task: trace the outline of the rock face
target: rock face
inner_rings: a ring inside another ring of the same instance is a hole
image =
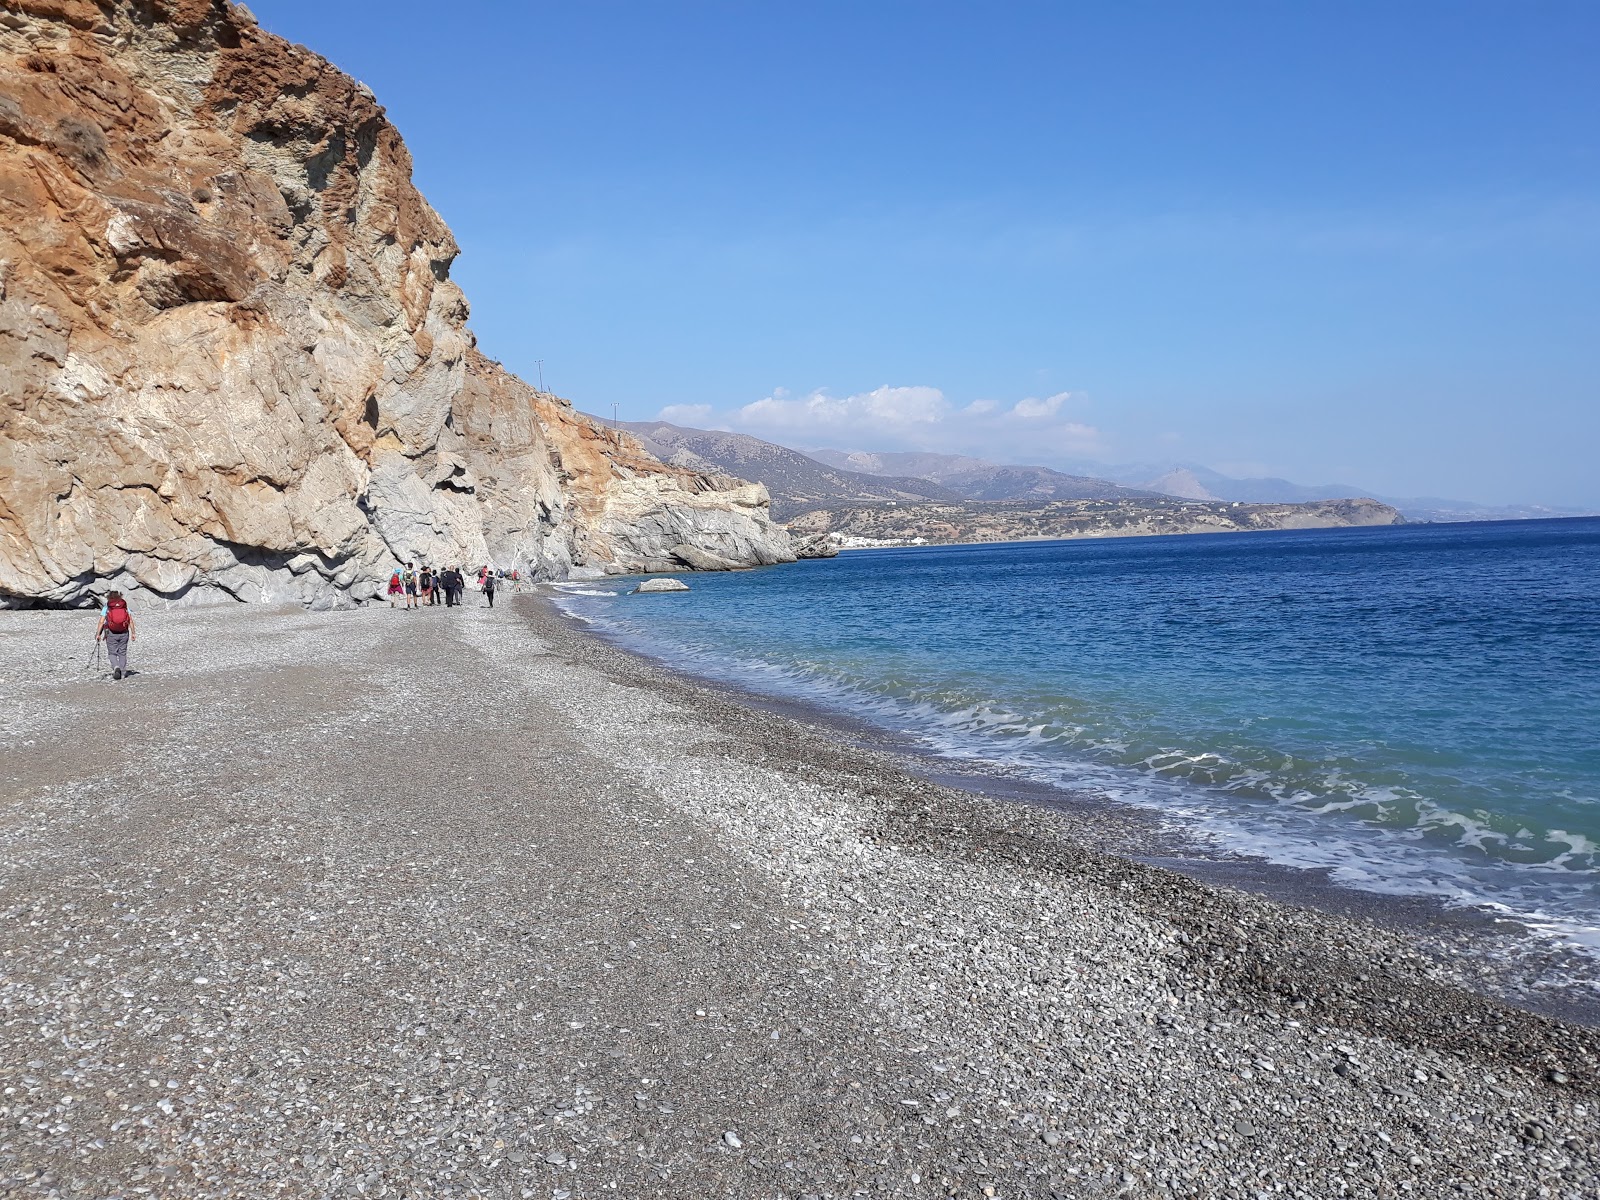
[[[477,353],[464,296],[448,276],[457,248],[449,231],[412,185],[409,153],[370,91],[316,55],[259,29],[246,10],[219,0],[9,0],[0,14],[0,603],[78,603],[112,585],[172,598],[321,601],[374,595],[397,561],[515,566],[540,578],[564,577],[574,566],[609,572],[684,568],[683,546],[739,567],[791,560],[787,535],[770,521],[764,488],[655,460],[631,435],[612,433]]]
[[[792,538],[792,547],[797,559],[833,558],[837,556],[840,548],[838,542],[829,532],[823,531]]]

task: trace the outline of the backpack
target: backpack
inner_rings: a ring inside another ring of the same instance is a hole
[[[115,634],[127,633],[130,629],[131,619],[129,611],[124,600],[119,598],[109,602],[105,620],[105,627],[108,632]]]
[[[396,572],[391,576],[390,585],[390,589],[399,589],[402,585],[400,573]]]

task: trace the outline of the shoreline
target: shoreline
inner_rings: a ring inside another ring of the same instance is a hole
[[[1369,529],[1422,528],[1510,524],[1522,524],[1593,520],[1597,514],[1567,514],[1550,517],[1478,517],[1455,520],[1407,520],[1397,525],[1338,525],[1277,529],[1205,529],[1185,531],[1137,534],[1087,534],[1072,537],[1040,536],[998,540],[993,539],[955,542],[928,542],[918,545],[903,542],[895,545],[839,547],[840,553],[874,550],[912,550],[966,546],[997,546],[1042,542],[1069,542],[1123,539],[1132,541],[1148,538],[1180,538],[1200,534],[1298,534]]]
[[[1358,917],[1415,940],[1468,990],[1557,1019],[1600,1028],[1600,957],[1532,930],[1524,920],[1483,906],[1455,906],[1438,896],[1372,892],[1331,880],[1328,869],[1296,866],[1223,849],[1162,820],[1158,812],[1002,772],[985,763],[944,757],[900,733],[810,700],[760,692],[731,681],[698,674],[558,607],[559,586],[542,585],[551,606],[577,637],[590,639],[738,704],[826,730],[856,749],[887,756],[931,783],[986,799],[1015,803],[1073,818],[1072,836],[1104,853],[1176,872],[1198,882],[1336,916]]]
[[[115,1194],[145,1186],[164,1197],[418,1193],[442,1196],[1149,1196],[1366,1195],[1590,1196],[1599,1182],[1600,1033],[1462,992],[1406,937],[1363,921],[1294,909],[1094,849],[1095,819],[947,788],[815,724],[751,707],[575,629],[545,596],[509,594],[502,608],[319,613],[217,609],[142,613],[132,681],[111,685],[84,672],[81,615],[0,614],[0,733],[7,752],[0,904],[15,920],[0,979],[0,1075],[13,1091],[0,1118],[0,1175],[15,1195]]]

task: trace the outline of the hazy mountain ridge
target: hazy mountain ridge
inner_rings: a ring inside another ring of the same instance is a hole
[[[927,479],[837,469],[798,451],[743,434],[695,429],[660,421],[618,423],[663,462],[691,470],[718,473],[764,483],[771,497],[773,518],[782,522],[822,505],[864,501],[952,501],[962,499],[962,493]]]
[[[1132,487],[1091,476],[1073,475],[1040,466],[1000,464],[965,456],[902,452],[880,453],[819,450],[808,453],[817,461],[836,468],[873,475],[919,478],[939,483],[964,499],[990,501],[1025,501],[1048,502],[1057,500],[1150,498],[1158,494],[1154,489]]]
[[[1001,464],[962,455],[821,450],[808,452],[819,461],[867,473],[885,472],[933,479],[973,500],[1025,498],[1002,494],[1005,480],[1017,480],[1022,472],[1039,479],[1092,480],[1136,494],[1158,494],[1185,499],[1263,504],[1310,503],[1367,496],[1398,509],[1408,520],[1443,522],[1486,520],[1537,519],[1593,515],[1593,510],[1537,505],[1494,505],[1437,497],[1396,497],[1345,484],[1305,485],[1277,477],[1233,477],[1196,463],[1068,464],[1091,475],[1077,475],[1042,467]]]

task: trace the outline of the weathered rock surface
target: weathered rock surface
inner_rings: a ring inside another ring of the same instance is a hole
[[[815,532],[792,539],[792,548],[797,559],[831,558],[839,555],[840,549],[838,541],[828,532]]]
[[[330,602],[373,595],[396,561],[517,566],[536,577],[564,577],[576,564],[610,572],[684,568],[683,546],[741,567],[792,559],[786,534],[771,522],[764,488],[656,461],[630,435],[610,433],[557,397],[538,393],[478,353],[466,324],[467,302],[448,274],[458,250],[448,229],[412,185],[409,153],[370,91],[309,51],[267,33],[227,0],[11,0],[0,15],[0,604],[77,603],[113,585],[169,597]]]
[[[686,592],[691,589],[679,579],[669,577],[647,579],[633,589],[631,594],[667,593],[672,592]]]

